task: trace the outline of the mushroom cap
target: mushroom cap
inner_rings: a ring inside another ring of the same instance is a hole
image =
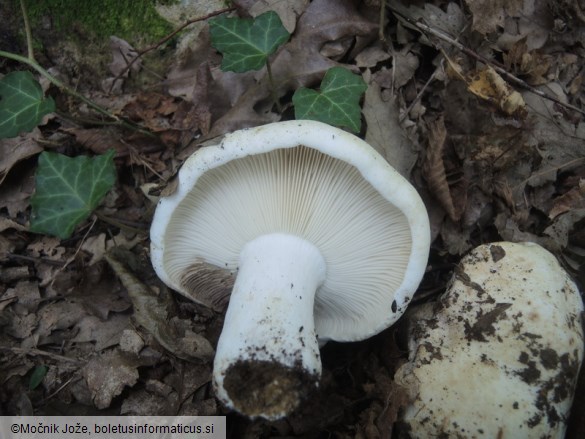
[[[225,136],[219,144],[201,148],[185,161],[178,175],[178,186],[173,194],[160,200],[151,226],[151,259],[158,276],[169,286],[195,301],[212,306],[224,300],[231,286],[215,269],[236,273],[241,249],[248,242],[264,234],[287,233],[306,239],[320,250],[327,265],[326,279],[316,292],[314,311],[316,332],[321,340],[353,341],[366,338],[393,324],[403,313],[419,284],[426,267],[430,243],[430,228],[426,209],[416,190],[371,147],[364,141],[344,131],[319,122],[303,120],[280,122],[238,131]],[[226,288],[216,287],[223,281]]]
[[[476,438],[563,437],[583,356],[582,301],[579,291],[553,255],[537,244],[499,242],[478,247],[463,259],[450,284],[433,311],[413,309],[409,348],[411,359],[396,372],[395,380],[406,389],[413,402],[404,410],[403,420],[407,425],[407,436],[413,438],[446,437],[461,437]]]

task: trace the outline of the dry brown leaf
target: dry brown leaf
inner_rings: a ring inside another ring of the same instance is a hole
[[[109,66],[109,70],[115,76],[102,80],[102,89],[107,93],[121,94],[122,90],[124,79],[128,77],[131,71],[136,72],[140,70],[142,61],[139,59],[133,62],[137,58],[138,54],[136,50],[126,41],[115,36],[110,36],[110,47],[112,55],[112,60]],[[126,67],[132,62],[130,69]]]
[[[132,353],[138,355],[139,353],[145,345],[145,342],[143,338],[136,330],[132,329],[125,329],[121,332],[119,343],[120,349],[124,352]]]
[[[120,411],[121,414],[128,416],[167,416],[176,414],[178,402],[178,396],[174,392],[168,395],[158,395],[145,389],[140,389],[127,397],[123,402]]]
[[[118,252],[119,256],[114,256],[117,251],[113,251],[104,256],[128,292],[133,304],[134,310],[133,316],[139,324],[151,334],[166,349],[178,357],[188,361],[207,359],[213,358],[214,351],[208,340],[190,329],[190,322],[178,319],[169,315],[175,306],[168,291],[158,294],[146,285],[139,281],[137,277],[118,259],[122,253]]]
[[[4,329],[7,334],[19,340],[24,340],[31,336],[34,330],[37,326],[37,317],[34,313],[21,315],[16,314],[12,312],[7,312],[6,317],[7,321]]]
[[[527,180],[528,185],[535,187],[540,186],[547,182],[556,182],[559,171],[568,171],[584,164],[585,160],[583,152],[583,146],[585,142],[585,121],[579,121],[575,123],[565,118],[557,110],[556,104],[531,93],[525,92],[523,96],[527,106],[531,111],[531,130],[528,139],[529,144],[538,155],[540,160],[537,168],[533,170],[532,174]],[[550,83],[540,89],[556,97],[562,101],[566,101],[566,95],[561,85],[557,83]]]
[[[38,340],[39,345],[48,343],[53,332],[60,330],[66,330],[72,327],[88,314],[82,304],[72,300],[63,300],[61,301],[49,303],[41,308],[37,313],[38,325],[34,335]]]
[[[526,77],[527,82],[531,85],[540,85],[549,82],[549,78],[544,77],[552,66],[552,56],[542,54],[534,50],[529,51],[526,41],[526,37],[513,44],[509,51],[503,53],[504,65],[507,71],[521,77]]]
[[[196,104],[193,104],[189,102],[182,101],[179,105],[171,120],[171,125],[173,129],[180,131],[192,132],[191,138],[193,138],[197,130],[201,130],[201,134],[205,135],[209,133],[211,122],[211,113],[209,110],[209,104],[203,100]]]
[[[62,246],[59,238],[47,236],[41,236],[41,237],[27,246],[27,250],[30,256],[37,258],[45,258],[56,261],[64,261],[63,255],[65,254],[66,248]]]
[[[94,348],[96,352],[100,352],[104,349],[118,344],[123,330],[127,328],[131,325],[129,316],[122,314],[114,314],[105,321],[95,316],[86,316],[79,321],[75,326],[77,333],[70,341],[78,343],[86,343],[90,342],[94,343]]]
[[[423,165],[423,174],[428,184],[430,191],[439,201],[452,221],[457,222],[463,213],[466,205],[466,185],[464,180],[451,188],[447,180],[447,176],[443,156],[447,134],[443,117],[429,124],[429,145],[426,152],[426,156]]]
[[[125,116],[134,121],[141,121],[146,127],[152,131],[157,132],[165,131],[171,129],[169,116],[176,112],[179,101],[172,97],[152,92],[150,93],[142,93],[124,107],[124,112]]]
[[[510,1],[502,0],[464,0],[473,15],[473,29],[483,34],[487,34],[496,31],[504,26],[504,21],[508,16],[517,14],[523,7],[525,0],[514,0]]]
[[[424,3],[423,7],[419,7],[413,4],[409,4],[407,8],[399,2],[394,2],[391,7],[401,14],[396,16],[404,26],[411,29],[417,30],[416,26],[410,23],[419,21],[424,23],[434,29],[446,34],[454,39],[458,39],[462,31],[466,25],[466,21],[464,13],[456,2],[449,2],[446,7],[446,11],[431,3]],[[423,34],[420,38],[421,43],[434,46],[438,44],[442,46],[448,47],[444,42],[438,41],[429,42],[426,36]],[[410,20],[405,20],[402,16],[406,17]]]
[[[38,282],[29,280],[28,280],[18,282],[14,288],[10,288],[5,292],[5,296],[9,297],[13,295],[18,298],[18,306],[24,308],[29,313],[35,313],[41,301],[41,294],[40,294]]]
[[[362,111],[367,125],[365,140],[371,145],[400,173],[407,178],[416,160],[418,155],[413,146],[406,136],[398,121],[398,114],[399,110],[395,99],[387,101],[383,100],[380,86],[376,83],[370,81],[366,90],[363,107]]]
[[[361,68],[365,67],[370,68],[375,67],[379,63],[387,60],[391,58],[391,54],[387,50],[382,48],[380,44],[375,44],[377,45],[369,46],[366,48],[355,57],[356,65]]]
[[[461,255],[467,253],[472,248],[471,241],[471,229],[466,227],[462,227],[458,224],[450,220],[446,220],[441,224],[440,235],[445,248],[450,255]]]
[[[134,386],[138,380],[139,376],[137,368],[138,364],[136,360],[128,354],[123,353],[118,350],[112,350],[104,353],[92,359],[88,363],[83,369],[83,375],[91,392],[92,401],[98,409],[104,409],[109,407],[114,397],[118,396],[126,386]]]
[[[378,427],[378,431],[382,432],[381,439],[391,439],[393,427],[398,419],[398,415],[401,410],[409,404],[409,396],[407,390],[392,380],[391,389],[390,389],[387,396],[387,403],[382,411],[376,421],[376,426]]]
[[[87,237],[81,246],[81,250],[89,253],[92,255],[91,259],[88,263],[88,267],[103,259],[106,250],[105,245],[105,240],[106,236],[105,233],[101,233],[101,234],[94,236]]]
[[[273,11],[277,13],[288,32],[292,34],[295,30],[298,17],[301,15],[309,2],[308,0],[289,0],[285,1],[279,0],[257,0],[248,10],[251,16],[256,17],[261,14],[268,11]]]
[[[394,67],[393,72],[393,84],[394,88],[399,88],[405,85],[413,78],[415,73],[419,66],[419,58],[409,50],[403,48],[403,50],[395,53],[393,63]]]
[[[120,134],[117,130],[105,127],[99,128],[72,128],[64,129],[63,131],[74,135],[77,142],[84,147],[97,154],[104,154],[110,149],[115,149],[116,153],[116,156],[123,156],[128,154],[128,145],[121,140]]]
[[[585,208],[574,209],[556,217],[552,224],[544,230],[543,235],[550,237],[554,244],[554,248],[546,248],[552,251],[556,251],[558,252],[564,250],[567,246],[569,242],[569,235],[577,224],[585,219]]]
[[[552,30],[551,24],[554,20],[552,3],[540,0],[516,0],[512,2],[492,2],[488,0],[482,0],[486,9],[490,10],[490,6],[497,8],[503,8],[499,11],[504,15],[503,32],[501,32],[497,40],[497,46],[504,51],[509,50],[513,44],[522,39],[526,41],[528,51],[532,51],[543,47],[547,41]]]
[[[122,74],[122,77],[129,77],[129,70],[126,69],[130,62],[132,62],[138,55],[137,51],[126,41],[115,36],[110,36],[110,47],[113,59],[109,65],[109,70],[114,76],[118,76]],[[139,59],[133,63],[130,70],[136,72],[141,69],[141,60]]]
[[[29,229],[28,228],[20,224],[15,221],[8,218],[0,217],[0,232],[4,232],[5,230],[12,229],[19,231],[26,231]]]
[[[41,152],[44,149],[38,145],[37,140],[41,134],[37,127],[32,132],[21,135],[11,139],[4,139],[0,140],[0,185],[3,183],[8,173],[16,163]]]
[[[541,237],[529,232],[521,230],[515,218],[505,213],[499,213],[495,219],[494,224],[503,240],[514,242],[534,242],[546,248],[553,253],[558,253],[561,249],[559,244],[547,237]]]
[[[554,204],[548,215],[550,219],[554,219],[558,216],[573,209],[581,209],[585,208],[585,179],[583,178],[579,180],[577,185],[565,193],[561,196],[554,199]]]

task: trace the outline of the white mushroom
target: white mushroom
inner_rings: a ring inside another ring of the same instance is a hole
[[[552,254],[536,244],[502,242],[478,247],[463,259],[445,293],[433,309],[415,313],[410,339],[411,359],[396,373],[395,380],[406,388],[413,401],[405,411],[403,418],[406,428],[405,437],[416,438],[446,437],[459,438],[563,438],[583,357],[582,301],[579,291]]]
[[[364,141],[341,130],[313,121],[287,121],[239,131],[226,136],[220,144],[200,149],[183,164],[175,193],[160,200],[151,228],[151,257],[156,272],[165,283],[193,300],[215,307],[231,289],[217,268],[237,274],[214,362],[213,381],[217,396],[225,405],[251,417],[279,418],[292,411],[306,394],[317,386],[321,371],[318,340],[352,341],[367,338],[394,323],[404,311],[423,276],[429,251],[430,231],[426,210],[415,189]]]

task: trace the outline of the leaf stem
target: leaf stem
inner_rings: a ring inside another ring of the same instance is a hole
[[[35,61],[33,46],[31,30],[27,12],[25,0],[20,0],[21,9],[23,17],[24,23],[25,31],[27,46],[28,60]]]
[[[267,58],[266,63],[266,65],[269,82],[270,91],[271,97],[273,101],[276,106],[279,113],[282,113],[283,109],[278,99],[275,84],[272,73],[271,65],[269,60]]]

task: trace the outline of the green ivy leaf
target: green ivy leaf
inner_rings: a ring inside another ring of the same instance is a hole
[[[81,156],[73,158],[51,152],[44,152],[40,154],[38,167],[35,179],[36,189],[30,201],[32,207],[31,224],[30,231],[58,236],[63,239],[69,237],[77,225],[88,217],[115,183],[116,175],[113,159],[114,149],[103,155],[94,157]]]
[[[29,390],[33,390],[39,386],[45,377],[48,370],[48,367],[41,365],[42,366],[37,366],[33,371],[30,377],[29,382]]]
[[[221,71],[230,71],[239,73],[251,70],[258,70],[266,64],[267,59],[278,47],[289,39],[290,35],[283,25],[277,13],[269,11],[253,19],[220,17],[209,20],[212,46],[223,54],[223,58],[221,66]]]
[[[298,88],[292,98],[295,109],[295,118],[321,121],[335,126],[348,128],[355,132],[359,132],[361,124],[361,109],[359,105],[359,101],[367,86],[361,77],[352,73],[348,70],[340,67],[333,67],[327,71],[321,83],[320,92],[305,88]]]
[[[40,84],[36,81],[31,73],[27,71],[22,71],[18,72],[12,72],[4,76],[0,81],[0,138],[9,138],[18,136],[21,132],[30,131],[34,128],[41,122],[43,117],[55,110],[55,103],[51,97],[45,99]]]

